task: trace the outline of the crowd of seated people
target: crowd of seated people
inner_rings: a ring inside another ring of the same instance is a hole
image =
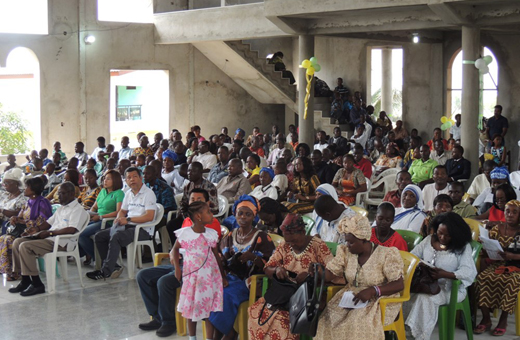
[[[356,129],[346,139],[339,126],[332,131],[317,131],[313,145],[298,142],[298,131],[293,125],[287,137],[275,126],[265,134],[256,126],[250,135],[240,128],[230,137],[226,128],[206,139],[196,125],[184,136],[174,128],[165,140],[160,132],[153,135],[153,144],[144,132],[137,135],[138,147],[132,150],[129,136],[122,136],[119,151],[103,137],[97,138],[97,146],[89,156],[82,141],[74,145],[75,154],[67,159],[60,142],[54,143],[54,152],[50,159],[47,149],[31,152],[26,163],[18,165],[13,154],[2,168],[2,189],[0,193],[0,271],[10,281],[21,281],[9,291],[29,296],[46,292],[36,266],[36,258],[52,251],[56,235],[79,234],[79,251],[88,269],[97,255],[102,263],[100,270],[88,270],[87,277],[93,280],[118,279],[125,267],[119,262],[120,250],[134,241],[135,225],[154,221],[160,203],[165,211],[163,220],[156,223],[156,232],[165,227],[170,240],[161,240],[162,252],[170,251],[171,265],[141,270],[136,278],[151,321],[138,325],[142,330],[155,330],[158,336],[167,336],[175,332],[175,305],[188,321],[190,337],[194,337],[196,321],[205,320],[207,339],[233,338],[237,334],[233,327],[240,303],[249,300],[249,280],[253,274],[266,274],[269,279],[288,279],[290,273],[299,284],[310,274],[310,263],[319,262],[325,267],[325,277],[330,284],[339,284],[344,287],[329,303],[320,317],[316,339],[343,337],[384,339],[383,326],[377,301],[384,296],[396,296],[403,288],[403,263],[398,251],[408,251],[432,265],[435,279],[446,283],[437,295],[415,294],[403,305],[408,334],[416,339],[429,339],[437,323],[437,307],[449,303],[451,279],[462,280],[458,298],[466,296],[466,289],[477,276],[477,301],[484,317],[474,330],[477,334],[491,329],[490,311],[499,307],[503,312],[493,334],[504,334],[507,324],[507,315],[513,313],[519,288],[516,275],[504,280],[496,271],[505,266],[516,266],[517,254],[502,252],[502,261],[486,260],[478,272],[471,255],[471,229],[464,219],[476,219],[490,229],[490,238],[497,239],[505,249],[515,248],[520,213],[519,193],[514,181],[519,173],[510,174],[502,156],[506,151],[494,125],[498,120],[503,137],[507,130],[499,113],[488,127],[494,135],[481,162],[482,173],[469,182],[471,165],[460,142],[460,116],[450,137],[457,140],[452,145],[444,138],[441,129],[434,129],[431,140],[424,144],[415,129],[408,133],[401,121],[393,122],[384,112],[373,119],[373,107],[365,107],[357,93],[347,119]],[[260,298],[249,309],[248,336],[253,339],[298,339],[298,335],[290,333],[288,311],[265,308],[266,299]],[[370,184],[384,177],[396,183],[385,195],[370,221],[356,210],[356,195],[367,192]],[[344,292],[350,291],[367,306],[355,312],[336,307]],[[414,248],[403,238],[402,233],[414,233],[424,240]],[[385,323],[393,322],[400,309],[387,307]],[[200,281],[212,277],[212,283],[207,292],[201,292]],[[512,286],[505,296],[498,293],[498,284]],[[339,80],[335,98],[348,92]],[[141,229],[138,240],[150,239],[154,236]],[[271,235],[281,236],[286,241],[276,246]],[[358,270],[368,261],[372,264],[361,275]],[[338,244],[334,256],[329,248],[331,242]],[[202,303],[211,300],[198,310],[189,307]],[[176,301],[176,290],[181,287],[180,301]]]

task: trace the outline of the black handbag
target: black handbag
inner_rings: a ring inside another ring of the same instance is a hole
[[[438,283],[438,280],[431,277],[430,271],[428,266],[421,263],[417,266],[412,279],[410,291],[413,293],[421,293],[425,294],[434,295],[440,293],[441,289]]]
[[[287,311],[290,299],[297,290],[299,286],[296,282],[281,280],[274,275],[269,287],[266,292],[264,296],[265,302],[259,315],[262,316],[266,307],[273,312],[271,314],[264,322],[261,322],[261,316],[258,320],[258,324],[262,326],[268,322],[275,313],[279,310],[283,310]],[[291,278],[295,278],[296,274],[292,272],[288,272]]]
[[[6,233],[9,235],[14,237],[15,238],[19,238],[21,235],[26,229],[26,225],[22,224],[16,224],[14,225],[10,224],[7,226]]]
[[[301,285],[291,298],[289,304],[289,308],[290,330],[292,334],[305,334],[313,337],[316,335],[320,301],[323,294],[325,282],[325,270],[321,264],[317,263],[313,263],[315,273],[314,278],[308,277],[306,281]],[[321,280],[321,284],[319,287],[319,292],[317,292],[318,284],[318,280]],[[321,267],[321,278],[319,274],[318,267]]]

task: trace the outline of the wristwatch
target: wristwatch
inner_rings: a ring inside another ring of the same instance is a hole
[[[127,222],[131,222],[131,217],[128,217],[127,220]]]
[[[53,232],[51,232],[53,231],[49,232],[49,236],[53,236]]]

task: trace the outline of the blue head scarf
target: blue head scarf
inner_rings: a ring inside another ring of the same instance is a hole
[[[247,195],[242,195],[235,202],[233,206],[232,211],[233,215],[225,219],[222,223],[225,226],[230,230],[235,229],[239,227],[235,217],[237,207],[242,203],[247,202],[246,206],[251,204],[255,206],[257,211],[253,220],[253,226],[256,226],[259,221],[258,213],[257,213],[260,209],[260,204],[258,200],[254,197]]]
[[[269,173],[268,174],[271,178],[272,180],[275,176],[274,170],[268,167],[263,167],[260,171],[260,175],[263,172]]]
[[[163,160],[165,158],[169,158],[173,160],[174,162],[178,161],[178,155],[174,152],[168,149],[162,153]]]
[[[509,182],[509,171],[504,167],[497,167],[491,171],[490,175],[491,179],[500,179],[498,180],[507,179]]]

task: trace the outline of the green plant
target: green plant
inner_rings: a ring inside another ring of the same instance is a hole
[[[396,89],[392,89],[392,112],[387,112],[387,114],[390,118],[394,118],[393,120],[401,119],[402,115],[402,91]],[[377,115],[378,118],[381,110],[381,94],[382,90],[378,89],[372,96],[372,104],[374,107],[374,111]]]
[[[0,154],[9,154],[24,153],[30,150],[28,143],[28,139],[32,136],[31,132],[27,129],[28,124],[20,115],[19,113],[10,111],[4,111],[2,108],[2,104],[0,104]]]

